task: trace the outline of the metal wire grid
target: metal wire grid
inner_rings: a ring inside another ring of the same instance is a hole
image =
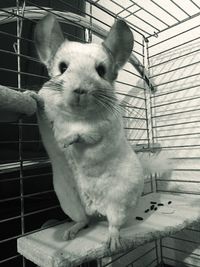
[[[157,191],[180,193],[190,195],[200,195],[199,165],[200,161],[199,148],[199,101],[200,97],[199,92],[199,44],[199,40],[198,31],[200,26],[197,12],[196,16],[191,16],[190,21],[184,20],[184,27],[180,24],[176,26],[176,31],[170,31],[160,35],[161,39],[157,41],[150,38],[148,50],[149,58],[149,66],[150,76],[157,85],[158,93],[151,97],[152,107],[152,123],[153,137],[154,141],[159,142],[163,148],[170,156],[174,163],[174,169],[173,176],[169,179],[157,178],[156,183]],[[194,226],[186,229],[182,232],[167,238],[162,239],[160,243],[161,258],[163,262],[173,266],[199,266],[200,258],[199,246],[200,230],[198,226]]]
[[[151,55],[151,49],[159,50],[158,46],[165,46],[165,42],[169,42],[168,38],[160,43],[149,48],[150,54],[149,60],[153,64],[150,68],[151,72],[155,74],[151,76],[157,83],[160,93],[152,97],[152,105],[154,126],[153,124],[154,138],[161,143],[164,149],[170,151],[171,156],[176,160],[176,167],[174,171],[174,179],[169,181],[176,183],[185,183],[185,188],[186,189],[180,192],[191,194],[199,194],[199,188],[194,189],[195,186],[199,184],[199,180],[198,173],[199,169],[198,165],[199,153],[198,149],[199,147],[199,118],[199,102],[200,96],[198,91],[199,83],[198,71],[199,67],[198,52],[192,49],[198,44],[194,42],[193,34],[189,34],[189,29],[171,37],[170,40],[174,45],[181,36],[187,34],[187,42],[184,41],[184,36],[180,43],[160,52]],[[177,188],[183,189],[183,187],[177,184]],[[191,179],[186,178],[190,172]],[[196,30],[200,25],[195,26]],[[173,188],[170,188],[170,193]],[[192,182],[194,186],[192,187]]]
[[[10,137],[2,134],[2,139],[0,142],[2,149],[8,148],[12,150],[7,156],[1,158],[0,173],[1,193],[2,197],[0,203],[2,212],[0,222],[2,228],[4,232],[1,236],[0,246],[2,252],[0,262],[1,266],[32,266],[32,264],[19,256],[16,252],[16,239],[21,236],[33,232],[38,231],[43,223],[49,219],[56,218],[61,220],[66,218],[62,212],[54,193],[51,182],[51,170],[49,161],[42,147],[40,138],[38,133],[36,119],[33,118],[21,120],[16,123],[1,123],[2,132],[11,131],[17,133]],[[1,47],[0,53],[6,57],[16,60],[16,65],[13,67],[1,66],[0,70],[2,74],[9,73],[10,79],[1,80],[1,83],[16,90],[25,90],[34,84],[36,89],[49,77],[46,74],[41,68],[40,63],[36,57],[23,49],[26,43],[33,49],[33,40],[24,31],[25,23],[36,23],[34,17],[38,11],[41,15],[48,11],[47,8],[41,7],[31,1],[17,1],[15,5],[11,8],[0,8],[0,23],[1,27],[0,34],[4,39],[8,38],[8,42],[11,43],[11,47]],[[127,89],[119,92],[119,96],[127,99],[123,104],[126,110],[125,118],[127,123],[126,127],[131,143],[147,142],[147,126],[141,130],[141,126],[146,125],[146,114],[144,88],[135,84],[136,89],[142,90],[143,96],[135,94],[133,102],[133,96],[128,90],[134,87],[132,82],[127,82],[122,79],[117,82],[120,86]],[[33,71],[23,67],[23,61],[29,62],[38,66],[40,72],[35,72],[37,66]],[[131,69],[123,69],[128,74],[139,78],[139,75]],[[75,9],[74,12],[83,13],[81,9],[74,8],[63,1],[58,1],[66,6]],[[4,28],[7,24],[12,22],[15,30],[10,31]],[[139,56],[143,57],[143,47],[141,44],[141,52],[136,52]],[[129,120],[137,120],[136,124],[128,124]],[[30,137],[27,131],[36,133],[33,137]],[[26,17],[27,8],[32,17]],[[89,263],[83,264],[83,266],[93,266]],[[92,14],[84,13],[92,19]],[[134,134],[139,134],[138,138],[133,138]],[[141,139],[141,132],[146,138]],[[11,81],[14,76],[15,84]],[[27,152],[26,146],[32,153]],[[13,156],[13,149],[17,155]],[[90,31],[89,38],[93,36]],[[25,7],[31,5],[32,7]],[[10,189],[8,191],[8,184]]]
[[[144,119],[145,116],[143,115],[141,116],[141,104],[142,102],[142,109],[145,115],[146,111],[146,107],[144,104],[144,100],[146,100],[146,96],[144,94],[143,96],[139,95],[139,96],[134,92],[134,96],[133,98],[131,93],[125,93],[126,97],[128,97],[135,102],[134,103],[131,107],[127,107],[130,108],[129,115],[126,115],[127,119],[137,120],[141,117],[142,119],[141,121],[147,123]],[[193,14],[193,15],[182,20],[177,21],[177,23],[168,25],[166,25],[166,27],[162,29],[161,28],[156,30],[155,32],[155,27],[152,35],[152,32],[145,32],[142,28],[138,29],[134,24],[134,29],[138,34],[139,35],[141,31],[142,33],[142,37],[149,37],[154,36],[158,33],[160,33],[164,32],[168,29],[170,29],[181,24],[181,23],[198,16],[198,13]],[[191,90],[194,88],[198,88],[198,84],[190,86],[187,86],[183,88],[178,88],[172,92],[173,91],[167,91],[168,89],[163,93],[160,93],[156,95],[152,99],[152,103],[156,100],[154,99],[158,99],[167,95],[171,95],[174,91],[176,93]],[[29,73],[25,71],[22,71],[18,69],[11,70],[9,69],[3,68],[0,70],[6,72],[4,71],[13,72],[19,74],[21,76],[25,75],[35,77],[38,79],[40,78],[44,81],[47,77],[44,75]],[[111,12],[111,11],[104,8],[100,5],[102,1],[95,1],[95,3],[92,1],[86,1],[91,4],[92,8],[94,6],[100,10],[104,10],[110,16],[114,18],[116,15]],[[20,169],[19,167],[20,173],[19,178],[12,178],[15,179],[19,179],[20,181],[24,180],[25,177],[24,172],[25,167],[24,160],[28,160],[23,157],[23,158],[20,159]],[[6,218],[1,221],[1,223],[7,222],[11,220],[23,218],[32,214],[37,214],[39,211],[36,210],[29,213],[19,215],[17,215],[21,217],[14,217]],[[26,56],[28,55],[23,55],[23,52],[19,52],[18,50],[17,56],[21,58],[35,62],[39,62],[34,57]],[[184,54],[175,57],[174,59],[172,58],[165,60],[168,62],[169,61],[177,60],[179,57],[183,58],[196,52],[198,52],[197,48],[196,51],[193,50]],[[27,42],[32,43],[32,40],[26,37],[23,37],[18,35],[17,38],[19,40],[22,42]],[[0,35],[7,36],[16,38],[16,34],[9,33],[4,31],[0,31]],[[121,85],[132,88],[132,84],[127,82],[121,81],[117,82]],[[0,262],[3,263],[7,263],[11,264],[11,261],[13,257],[17,257],[19,256],[15,255],[8,258]],[[16,51],[8,51],[4,49],[0,51],[7,54],[11,54],[16,57]],[[20,127],[29,125],[29,126],[33,127],[34,126],[29,123],[20,122],[21,124],[19,128],[20,135],[22,134],[20,128]],[[88,14],[89,13],[84,12],[86,16],[88,16],[95,21],[99,19],[95,17],[93,17],[92,13]],[[160,104],[160,101],[159,104],[155,104],[155,106],[152,105],[152,111],[154,111],[158,109]],[[139,10],[131,13],[133,13],[133,16],[140,11],[146,11],[145,9],[140,7],[139,5]],[[8,10],[6,11],[1,10],[4,11],[3,12],[12,17],[13,16],[13,12]],[[24,144],[24,140],[21,135],[21,137],[20,142],[16,141],[17,144],[20,144],[19,147]],[[150,46],[149,47],[149,61],[151,61],[151,55],[153,59],[153,57],[150,52],[154,48]],[[173,82],[170,80],[168,80],[168,81],[160,83],[159,82],[159,86],[163,86],[163,85]],[[149,67],[150,71],[155,69],[155,63],[151,63]],[[154,123],[154,131],[153,136],[155,139],[155,135],[158,138],[155,133],[155,129],[157,129],[158,125]],[[118,15],[122,15],[123,11],[125,11],[130,10],[126,7],[122,9],[120,14],[116,14]],[[183,98],[185,99],[181,98],[183,99],[177,100],[182,102],[186,101],[190,101],[192,99]],[[14,16],[20,18],[24,18],[21,14],[16,14],[16,12],[15,11]],[[187,75],[185,79],[193,77],[195,77],[198,75],[192,74],[191,75]],[[185,121],[186,122],[181,122],[182,124],[183,125],[196,122],[195,121],[195,119],[193,122]],[[136,129],[126,129],[129,130],[135,130],[139,133],[141,125],[139,125],[138,130],[135,126]],[[35,4],[30,1],[26,1],[26,4],[34,6],[34,5]],[[191,112],[193,115],[195,111],[199,112],[197,108],[187,112]],[[163,64],[167,62],[164,62],[157,62],[156,64],[158,68],[158,66]],[[164,113],[163,116],[159,115],[154,115],[154,120],[160,116],[162,117],[166,115]],[[171,121],[172,126],[176,126],[177,124],[175,119],[172,123]],[[38,158],[34,158],[27,157],[30,161],[34,160],[38,160]],[[48,207],[48,208],[41,209],[41,212],[46,211],[52,207]],[[38,195],[40,198],[43,193],[39,191],[40,192],[34,194]],[[109,26],[105,23],[99,20],[99,23],[104,24],[105,24],[105,28]],[[135,51],[139,56],[143,55],[143,51],[142,53],[137,51]],[[41,177],[41,174],[35,174],[37,175],[32,175],[32,176],[36,177]],[[136,88],[142,89],[144,87],[138,87],[140,86],[136,85],[133,87]],[[142,138],[139,136],[136,141],[140,142]],[[177,111],[176,113],[180,114],[184,113],[184,111]],[[2,246],[6,246],[6,241],[4,241],[0,243],[4,245]],[[174,111],[173,113],[169,113],[168,117],[169,115],[171,118],[174,114]],[[166,146],[165,149],[172,148],[174,149],[176,147],[172,147]],[[9,178],[5,178],[3,182],[8,182]],[[26,197],[22,194],[23,195],[19,198],[20,200],[25,198]],[[34,195],[27,195],[27,199],[29,197],[33,197],[36,195],[32,194]],[[138,6],[135,2],[131,1],[133,5],[134,6]],[[21,192],[23,192],[23,185],[21,182]],[[130,74],[137,77],[137,73],[133,73]],[[177,37],[184,33],[185,32],[183,32],[176,35]],[[133,262],[127,265],[128,266],[133,266]],[[161,128],[165,127],[165,125],[160,125],[159,127]],[[175,38],[175,34],[174,36],[170,37],[170,40],[174,38]],[[194,1],[190,1],[194,6],[195,2]],[[148,131],[148,129],[143,129],[143,132]],[[51,209],[57,208],[57,204]],[[46,194],[50,193],[48,189],[45,194]],[[154,264],[154,260],[156,263],[156,259],[153,259],[153,263],[151,264]],[[112,2],[116,4],[117,1],[110,1]],[[133,110],[135,104],[137,104],[136,108],[134,109]],[[175,51],[172,49],[179,48],[179,46],[171,49]],[[195,148],[194,147],[194,145],[189,147],[191,148]],[[31,20],[26,18],[24,19],[29,21]],[[120,92],[119,94],[124,94],[124,92]],[[163,53],[166,52],[170,52],[168,51],[164,51],[163,49]],[[15,87],[15,89],[19,89],[19,87]],[[39,168],[41,168],[41,164],[39,164]],[[29,179],[31,179],[31,174],[30,176],[29,174]],[[12,200],[16,201],[16,197]],[[156,3],[157,7],[160,4]],[[163,40],[162,43],[166,41],[168,40]],[[129,72],[129,69],[124,71]],[[165,71],[165,76],[168,72]],[[178,79],[183,81],[183,78]],[[15,240],[16,236],[12,238]],[[68,5],[66,2],[63,4]],[[80,9],[79,12],[83,13]],[[134,136],[132,139],[135,141]],[[47,174],[49,173],[50,175],[50,171],[48,171]],[[176,79],[175,81],[172,81],[177,83]],[[146,139],[141,141],[147,141]],[[47,157],[42,158],[45,160],[46,158]],[[186,147],[187,149],[187,145],[183,146]],[[122,8],[120,5],[118,7]],[[157,184],[157,185],[159,189],[159,185]],[[180,149],[182,146],[179,146]],[[25,261],[23,264],[24,264],[25,267]],[[166,11],[165,9],[166,13],[169,13]],[[35,23],[32,19],[33,23]],[[141,47],[143,47],[142,45],[141,43]],[[8,85],[10,84],[6,84],[4,85]],[[175,138],[178,136],[174,136]],[[3,142],[5,143],[5,139]],[[19,150],[21,151],[21,147]],[[192,63],[194,66],[195,64]],[[165,107],[165,104],[161,104],[164,105]],[[11,198],[10,200],[6,200],[11,201]],[[190,31],[189,28],[188,31]],[[140,46],[140,44],[137,45]],[[153,45],[156,46],[156,44]],[[134,111],[137,110],[137,112]],[[59,1],[62,2],[64,1]],[[198,27],[197,25],[196,28]],[[28,232],[27,230],[26,233]],[[146,265],[149,266],[151,265]]]
[[[200,5],[198,1],[194,0],[185,0],[181,1],[175,0],[169,0],[165,1],[157,0],[158,1],[152,0],[143,1],[135,0],[126,0],[122,2],[118,0],[110,0],[109,3],[105,0],[89,0],[89,2],[96,6],[101,8],[113,16],[117,16],[125,18],[133,27],[137,31],[144,35],[144,37],[149,38],[153,36],[157,37],[161,33],[185,22],[200,15]],[[113,10],[120,10],[114,14]]]
[[[145,267],[149,267],[158,266],[159,264],[157,245],[156,241],[152,242],[147,245],[140,246],[135,249],[131,249],[131,250],[119,255],[112,257],[112,259],[108,260],[106,259],[107,262],[105,264],[104,259],[100,259],[98,267],[110,267],[114,266],[112,264],[115,266],[134,267],[141,267],[141,266]]]
[[[200,245],[199,238],[200,234],[199,230],[198,230],[193,227],[189,227],[191,228],[186,228],[183,232],[164,239],[161,241],[162,251],[163,249],[162,256],[163,260],[172,265],[173,266],[185,266],[189,266],[198,267],[199,265],[200,254],[199,253],[199,243]],[[176,257],[172,256],[172,254],[176,254]]]
[[[173,177],[170,180],[157,178],[156,183],[157,191],[190,194],[200,194],[199,183],[199,155],[199,96],[199,59],[198,55],[199,51],[199,3],[196,1],[188,1],[185,10],[180,5],[187,1],[172,1],[170,2],[186,15],[182,19],[170,12],[158,1],[150,1],[155,5],[166,13],[160,18],[167,18],[166,14],[176,21],[169,23],[161,20],[149,11],[153,8],[148,10],[138,5],[142,5],[141,1],[129,1],[131,7],[135,5],[138,9],[131,13],[128,7],[116,14],[127,19],[130,17],[129,22],[134,20],[133,16],[142,21],[140,28],[134,24],[134,28],[141,32],[149,39],[148,56],[150,76],[154,81],[158,88],[158,93],[151,97],[151,107],[153,124],[152,129],[152,135],[153,141],[161,143],[163,148],[170,153],[171,157],[176,163]],[[162,261],[174,266],[199,266],[200,258],[199,245],[200,231],[198,226],[186,230],[182,233],[161,240],[160,245],[160,254]],[[166,26],[158,28],[158,24],[146,23],[143,15],[135,16],[135,13],[141,14],[146,12],[162,23]],[[189,13],[193,5],[198,9],[193,13]],[[102,1],[95,1],[96,6],[102,4]],[[145,1],[144,5],[148,7],[149,1]],[[161,39],[154,40],[153,37],[161,37]],[[150,26],[148,33],[146,30],[147,25]],[[170,1],[165,0],[167,6]],[[122,15],[126,9],[126,15]],[[176,31],[172,30],[176,25]],[[112,2],[117,4],[117,0]]]

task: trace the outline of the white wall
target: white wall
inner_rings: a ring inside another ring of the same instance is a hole
[[[154,97],[152,102],[153,108],[153,118],[155,142],[161,143],[164,149],[173,160],[174,164],[174,171],[170,181],[164,180],[158,182],[158,190],[171,192],[200,193],[200,104],[200,47],[200,38],[199,15],[197,17],[161,33],[156,37],[149,38],[150,72],[155,84],[158,85],[158,90]],[[165,261],[175,266],[183,266],[190,263],[198,266],[200,261],[198,254],[200,254],[200,247],[196,242],[200,240],[200,228],[195,225],[192,229],[183,231],[175,236],[177,238],[167,238],[163,239],[163,255],[172,259]],[[141,84],[141,79],[136,76],[137,72],[129,64],[124,68],[133,71],[136,75],[131,75],[124,71],[121,72],[118,80],[124,82],[131,84],[133,86],[117,84],[117,90],[130,93],[134,96],[143,96],[143,92],[134,86]],[[177,21],[156,7],[152,10],[151,1],[147,0],[146,1],[134,0],[155,15],[161,16],[166,23],[173,24]],[[112,17],[97,8],[93,7],[92,12],[93,16],[110,25],[115,21]],[[185,14],[176,8],[168,1],[159,2],[164,7],[168,9],[170,13],[182,19],[185,19]],[[142,39],[140,35],[134,32],[136,42],[135,43],[134,51],[141,61],[144,59],[137,53],[142,53]],[[142,140],[146,138],[146,131],[132,130],[127,132],[128,137]],[[137,257],[141,256],[142,251],[146,247],[139,249],[123,259],[123,263],[115,263],[116,267],[128,264],[130,257]],[[137,128],[145,127],[145,123],[141,120],[132,119],[125,123],[130,127]],[[116,13],[120,12],[120,8],[115,4],[109,1],[101,0],[101,4]],[[143,100],[127,96],[126,101],[137,107],[144,107],[145,105]],[[144,112],[133,107],[129,112],[133,117],[137,116],[141,118],[145,117]],[[188,9],[188,0],[182,0],[181,4],[191,15],[198,11],[193,4],[192,9]],[[136,28],[143,26],[141,21],[137,18],[133,16],[127,18],[127,21],[133,23]],[[148,14],[140,12],[140,16],[154,25],[159,22],[152,19]],[[93,21],[108,30],[109,27],[94,19]],[[124,7],[128,7],[131,1],[127,0],[122,2]],[[152,31],[152,28],[145,24],[145,31]],[[125,16],[129,13],[125,11],[119,15]],[[146,266],[141,260],[138,266]],[[182,249],[186,251],[185,253],[178,251]],[[100,41],[94,37],[93,41]],[[155,25],[161,28],[164,25]],[[117,3],[122,1],[115,0]],[[179,34],[184,31],[184,34]]]
[[[149,42],[150,50],[150,65],[155,67],[151,67],[151,75],[158,86],[158,90],[153,101],[153,112],[155,116],[154,121],[155,131],[154,129],[155,140],[160,143],[166,150],[170,157],[174,158],[173,163],[175,169],[170,181],[163,180],[158,182],[158,190],[176,192],[182,192],[200,194],[200,97],[200,49],[200,27],[196,27],[193,31],[189,29],[199,25],[199,17],[194,19],[161,34],[156,38],[152,37]],[[189,263],[199,267],[200,261],[200,230],[199,226],[195,226],[190,230],[186,230],[175,235],[174,238],[165,238],[163,241],[163,256],[172,259],[164,261],[174,266],[187,266]],[[164,42],[161,41],[187,30],[187,32],[169,40]],[[183,249],[185,252],[178,251]]]

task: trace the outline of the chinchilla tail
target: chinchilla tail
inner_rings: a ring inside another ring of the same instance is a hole
[[[140,161],[143,168],[144,173],[146,177],[148,177],[152,175],[156,175],[160,177],[167,177],[165,178],[171,177],[173,168],[172,164],[172,160],[169,159],[164,153],[160,152],[159,154],[155,153],[156,154],[149,153],[151,154],[145,153],[144,154],[139,156]]]

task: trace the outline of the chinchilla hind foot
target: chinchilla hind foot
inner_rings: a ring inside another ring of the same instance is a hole
[[[121,239],[119,230],[114,228],[113,227],[112,232],[110,230],[109,235],[109,236],[106,242],[106,245],[108,249],[111,253],[119,250],[125,250],[126,246],[125,242]]]
[[[64,232],[63,239],[67,241],[67,240],[71,240],[75,238],[78,232],[87,226],[88,226],[88,221],[81,221],[83,222],[78,222],[76,223],[71,227]]]

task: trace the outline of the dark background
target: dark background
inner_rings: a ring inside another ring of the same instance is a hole
[[[63,220],[68,218],[60,209],[59,203],[53,189],[52,180],[52,172],[50,163],[40,163],[33,167],[19,167],[22,162],[27,160],[35,162],[47,159],[48,157],[42,144],[37,124],[36,116],[33,116],[24,118],[20,121],[5,123],[0,123],[0,267],[22,267],[22,257],[17,257],[17,248],[16,241],[23,231],[26,233],[41,228],[42,224],[51,219]],[[38,61],[36,52],[33,41],[34,28],[37,21],[31,21],[24,19],[21,40],[21,54],[31,57],[31,59],[21,56],[21,88],[37,91],[48,78],[46,68]],[[0,24],[0,84],[18,90],[17,58],[13,46],[16,41],[16,22]],[[85,5],[84,1],[72,0],[63,1],[59,0],[45,1],[26,1],[26,6],[37,5],[41,5],[44,7],[51,7],[56,10],[67,11],[73,12],[84,16]],[[78,27],[62,23],[61,27],[70,41],[80,39],[84,41],[84,30]],[[0,1],[0,10],[2,13],[2,8],[16,7],[16,0],[7,0],[5,1]],[[1,164],[19,162],[18,167],[5,170]],[[34,264],[26,260],[26,267],[36,266]],[[43,211],[43,209],[54,207],[53,209]],[[12,259],[7,259],[11,257],[15,257]]]

